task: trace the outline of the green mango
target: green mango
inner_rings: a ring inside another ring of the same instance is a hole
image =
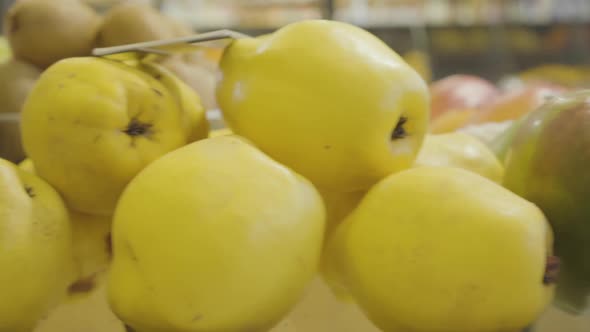
[[[555,252],[562,260],[556,290],[555,304],[562,309],[573,314],[579,314],[587,307],[590,293],[590,90],[582,90],[550,99],[543,105],[522,119],[512,133],[507,132],[506,137],[510,142],[504,152],[505,160],[505,168],[504,186],[521,196],[539,206],[546,215],[554,230]]]

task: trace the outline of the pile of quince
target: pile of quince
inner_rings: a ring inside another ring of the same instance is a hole
[[[553,300],[574,313],[583,311],[590,291],[588,203],[589,160],[585,127],[590,107],[590,93],[584,91],[555,97],[496,137],[504,142],[502,156],[491,143],[465,133],[429,134],[431,107],[429,87],[419,74],[392,49],[364,29],[336,21],[310,20],[290,24],[269,35],[232,40],[224,50],[215,97],[229,129],[211,132],[200,96],[154,57],[70,57],[54,63],[45,70],[28,95],[22,111],[22,141],[28,158],[19,165],[0,159],[0,332],[61,331],[211,332],[271,331],[518,332],[534,323]],[[81,320],[79,303],[90,303],[93,313]],[[91,315],[104,314],[97,326]]]
[[[26,97],[42,72],[59,60],[73,57],[90,56],[92,48],[104,47],[191,35],[193,31],[189,27],[162,14],[148,5],[135,1],[111,1],[111,5],[105,8],[97,4],[105,1],[72,0],[48,1],[44,0],[18,0],[8,10],[4,18],[0,39],[0,143],[0,157],[12,160],[20,160],[25,154],[18,139],[20,135],[17,121]],[[216,107],[214,99],[215,75],[215,66],[219,52],[215,50],[205,49],[194,53],[159,58],[159,63],[167,68],[201,95],[203,105],[208,108]]]

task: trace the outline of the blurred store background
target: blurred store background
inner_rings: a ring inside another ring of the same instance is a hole
[[[496,80],[506,73],[512,73],[541,64],[554,63],[581,65],[588,63],[590,56],[590,1],[584,0],[345,0],[323,1],[302,0],[246,1],[223,1],[167,0],[157,2],[164,11],[192,25],[196,30],[203,31],[226,27],[253,34],[268,32],[289,22],[312,18],[328,18],[350,22],[369,29],[401,54],[416,49],[430,55],[434,78],[440,78],[452,73],[465,72]]]
[[[254,36],[269,33],[289,23],[306,19],[331,19],[349,22],[371,31],[404,57],[430,83],[432,100],[431,134],[441,134],[472,127],[490,125],[485,133],[495,134],[544,102],[546,95],[571,89],[590,88],[590,0],[242,0],[80,0],[88,3],[102,14],[100,28],[88,27],[88,19],[69,23],[56,14],[63,29],[37,29],[36,34],[11,43],[8,36],[0,34],[0,157],[16,161],[24,160],[19,124],[21,107],[28,93],[43,70],[54,61],[71,56],[89,55],[92,47],[104,47],[159,38],[166,38],[220,29],[232,29]],[[169,69],[198,93],[210,116],[211,127],[218,130],[223,124],[214,93],[221,50],[203,48],[202,53],[177,55],[161,59],[161,64]],[[551,307],[534,332],[590,332],[590,312],[582,316],[573,316]],[[112,331],[100,324],[119,323],[102,301],[100,311],[110,316],[112,321],[106,321],[102,315],[72,315],[69,309],[58,315],[55,324],[76,325],[71,331],[99,332]],[[65,30],[79,32],[71,26],[84,27],[90,33],[74,36],[88,44],[82,52],[59,45],[59,51],[54,47],[61,39],[45,37],[60,35]],[[43,44],[41,53],[26,47],[21,53],[39,55],[42,61],[17,54],[10,46],[19,43],[25,46]],[[125,2],[141,3],[153,7],[136,11],[136,16],[123,8],[114,13],[115,5]],[[304,314],[315,318],[325,315],[339,318],[340,313],[318,305]],[[0,25],[6,30],[5,13],[17,0],[0,0]],[[34,39],[55,41],[51,43],[30,42]],[[55,331],[43,326],[37,332]],[[54,4],[64,0],[45,0]],[[497,99],[486,99],[488,94]],[[348,324],[345,318],[340,324]],[[88,308],[75,308],[82,311]]]
[[[575,67],[587,65],[590,60],[590,1],[586,0],[273,0],[269,1],[257,0],[242,1],[238,0],[139,0],[153,5],[164,13],[188,24],[196,31],[207,31],[222,28],[228,28],[255,35],[272,31],[289,22],[313,18],[328,18],[350,22],[369,29],[401,54],[418,51],[428,56],[433,78],[441,78],[457,72],[473,74],[497,81],[506,75],[548,64],[561,64]],[[86,0],[99,8],[107,8],[120,0]],[[1,0],[2,11],[8,7],[14,0]],[[557,74],[568,76],[568,71]]]

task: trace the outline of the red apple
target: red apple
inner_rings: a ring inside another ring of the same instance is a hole
[[[430,87],[431,101],[431,119],[435,119],[448,111],[460,109],[478,109],[487,104],[493,99],[500,95],[500,90],[493,84],[485,79],[471,75],[455,74],[434,82]]]

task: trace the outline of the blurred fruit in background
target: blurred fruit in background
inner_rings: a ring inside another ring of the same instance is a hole
[[[177,77],[183,81],[200,95],[203,106],[209,110],[217,108],[217,103],[215,97],[216,78],[217,66],[215,62],[211,61],[206,51],[192,53],[175,55],[162,58],[159,63],[174,73]]]
[[[18,162],[24,159],[25,155],[20,138],[20,130],[19,123],[20,119],[18,113],[0,113],[0,158],[2,158],[14,162]]]
[[[474,115],[480,109],[490,102],[500,94],[500,90],[492,83],[482,78],[473,75],[455,74],[436,81],[430,85],[431,103],[431,126],[430,131],[433,133],[443,133],[453,131],[467,124]]]
[[[35,83],[41,72],[37,67],[21,61],[15,60],[11,60],[0,64],[0,158],[4,158],[13,162],[19,162],[25,157],[20,138],[19,118],[21,109],[29,92]]]
[[[101,47],[105,47],[163,39],[177,37],[186,34],[185,27],[171,19],[166,18],[151,6],[132,2],[128,3],[124,2],[114,6],[106,13],[98,34],[97,42],[97,46]]]
[[[501,93],[494,84],[482,78],[473,75],[455,74],[436,81],[430,85],[431,101],[431,115],[434,120],[446,111],[454,109],[476,109],[480,108]]]
[[[15,57],[29,62],[41,68],[45,68],[58,60],[69,57],[90,55],[101,20],[100,16],[90,7],[78,0],[47,1],[43,0],[19,0],[6,13],[3,30],[10,42]]]
[[[23,104],[29,92],[33,87],[41,72],[38,68],[25,62],[17,60],[10,60],[10,61],[0,64],[0,113],[15,113],[20,112]]]
[[[176,37],[180,37],[187,36],[191,35],[195,33],[191,27],[182,21],[167,15],[162,15],[172,34]]]
[[[112,7],[105,15],[104,22],[100,29],[97,43],[98,47],[105,47],[163,39],[187,36],[194,33],[191,28],[180,21],[163,14],[146,4],[131,2],[124,2]],[[217,63],[221,56],[222,48],[209,48],[203,47],[203,50],[188,54],[182,54],[164,57],[160,57],[159,63],[170,70],[200,95],[203,105],[207,109],[213,109],[217,107],[214,94],[216,78]]]
[[[553,64],[539,66],[508,76],[500,81],[497,85],[485,79],[474,75],[456,74],[445,77],[430,84],[431,102],[431,118],[429,132],[436,134],[452,132],[472,124],[478,124],[492,122],[502,122],[517,119],[533,110],[542,104],[548,97],[560,94],[571,88],[579,88],[588,85],[590,81],[590,67]]]
[[[549,98],[560,94],[568,90],[560,85],[544,83],[533,83],[520,88],[506,92],[501,96],[497,98],[477,112],[472,121],[473,123],[500,122],[517,119],[526,114],[532,111],[544,103]]]

